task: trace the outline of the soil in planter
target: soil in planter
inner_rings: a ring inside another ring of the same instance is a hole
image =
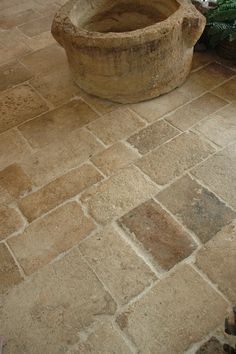
[[[128,32],[146,27],[154,24],[161,21],[165,20],[167,17],[163,14],[159,12],[156,8],[150,6],[133,4],[127,3],[129,4],[117,4],[111,9],[95,15],[84,25],[84,28],[90,31],[94,31],[103,33],[114,32],[118,33],[121,32]]]

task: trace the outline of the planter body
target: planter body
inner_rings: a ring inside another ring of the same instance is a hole
[[[55,39],[65,48],[74,81],[84,90],[91,94],[114,101],[124,103],[132,103],[150,99],[165,93],[181,85],[185,80],[190,71],[194,45],[204,30],[205,19],[188,0],[142,0],[132,0],[130,7],[128,1],[114,0],[70,0],[56,13],[52,26],[52,33]]]

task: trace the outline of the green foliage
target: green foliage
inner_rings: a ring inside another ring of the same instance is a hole
[[[214,48],[218,44],[222,41],[226,39],[230,41],[236,40],[236,0],[218,0],[217,5],[214,9],[210,9],[206,14],[207,21],[206,32],[210,46]]]

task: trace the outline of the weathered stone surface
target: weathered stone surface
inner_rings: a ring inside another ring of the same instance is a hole
[[[214,57],[213,53],[212,53],[208,51],[201,52],[195,51],[193,56],[192,69],[193,70],[195,70],[209,63],[214,61],[215,57]]]
[[[48,266],[44,269],[33,276],[27,281],[12,289],[8,296],[2,299],[0,310],[1,326],[1,331],[7,339],[7,344],[4,350],[6,354],[16,353],[21,354],[29,353],[34,354],[50,353],[51,354],[66,353],[70,348],[80,340],[80,332],[90,326],[99,315],[113,315],[116,309],[116,305],[111,297],[105,290],[95,275],[84,261],[77,250],[74,250],[62,259]]]
[[[99,278],[107,287],[112,295],[120,304],[124,304],[143,291],[156,278],[154,274],[141,258],[139,258],[131,248],[127,242],[123,240],[117,231],[113,227],[109,226],[99,233],[82,242],[79,248],[91,266],[95,271]]]
[[[51,15],[47,15],[26,23],[20,26],[19,28],[26,36],[33,37],[38,35],[43,32],[48,31],[51,29],[52,16]]]
[[[144,1],[125,4],[119,0],[111,5],[109,1],[104,1],[102,8],[82,1],[69,0],[57,13],[52,24],[52,32],[56,40],[65,48],[73,75],[74,79],[79,86],[87,92],[93,95],[124,103],[137,102],[159,96],[181,85],[185,80],[190,70],[194,45],[204,29],[205,19],[189,1],[175,1],[171,0],[165,1],[165,6],[161,3],[152,2],[148,4]],[[160,22],[171,16],[171,20]],[[78,43],[76,50],[72,43]],[[183,22],[183,26],[178,25]]]
[[[185,133],[175,138],[171,141],[157,148],[137,161],[137,166],[141,168],[144,172],[150,176],[150,178],[158,184],[163,185],[167,184],[173,179],[181,175],[187,170],[203,160],[210,154],[214,152],[214,149],[207,143],[202,140],[196,135],[192,133]]]
[[[118,323],[123,331],[128,334],[138,347],[140,354],[144,354],[148,353],[153,354],[157,353],[162,354],[182,354],[191,344],[200,340],[203,336],[207,334],[223,321],[226,315],[227,307],[227,302],[200,277],[190,266],[185,265],[180,267],[168,277],[159,283],[141,299],[129,306],[127,310],[118,317]]]
[[[220,341],[214,337],[211,337],[207,342],[202,345],[196,353],[197,354],[223,354],[226,352],[224,352],[222,343],[218,342]]]
[[[31,38],[29,38],[27,37],[24,42],[34,51],[42,49],[50,45],[54,44],[54,40],[52,36],[50,31],[45,31],[47,32],[43,32]]]
[[[221,97],[230,101],[235,101],[236,99],[236,79],[235,77],[228,81],[224,84],[216,88],[213,92]]]
[[[21,276],[18,268],[5,244],[1,243],[0,244],[0,295],[1,295],[6,292],[12,287],[19,283],[23,280]]]
[[[0,205],[0,240],[2,240],[20,229],[23,225],[23,221],[20,215],[15,209]]]
[[[145,154],[152,150],[158,146],[164,143],[175,136],[179,133],[177,129],[174,128],[170,125],[164,121],[157,121],[157,122],[143,129],[129,138],[128,142],[136,148],[138,149],[139,153],[144,154]]]
[[[98,222],[105,224],[114,219],[123,215],[133,208],[147,199],[159,189],[155,186],[144,177],[141,172],[132,166],[122,170],[117,174],[105,181],[95,188],[93,188],[84,193],[82,200],[86,203],[90,212]]]
[[[202,242],[206,242],[212,238],[219,231],[226,225],[230,223],[236,217],[236,213],[219,200],[215,195],[200,185],[188,176],[185,176],[157,195],[157,199],[161,201],[177,218],[200,238]]]
[[[16,11],[19,9],[12,7],[2,10],[0,16],[1,29],[9,29],[19,25],[26,22],[34,19],[38,17],[38,15],[34,10],[30,9],[26,9],[21,11]]]
[[[85,216],[80,206],[75,202],[71,202],[53,211],[49,214],[29,225],[21,235],[11,238],[8,242],[16,257],[26,274],[30,274],[49,263],[55,257],[71,248],[80,242],[82,238],[89,234],[94,229],[94,225],[91,219]]]
[[[232,303],[236,303],[236,280],[235,276],[236,260],[236,220],[233,223],[225,227],[210,241],[201,249],[197,255],[196,261],[196,265],[211,279],[213,283],[217,284],[219,288],[229,299]]]
[[[68,199],[78,194],[85,189],[100,181],[103,177],[101,175],[93,166],[89,165],[83,165],[83,166],[73,170],[51,182],[37,191],[19,200],[18,204],[21,210],[30,222],[31,221],[41,216],[42,214],[47,212],[59,205]]]
[[[174,266],[179,262],[190,255],[196,247],[195,243],[177,222],[155,202],[153,200],[149,200],[131,211],[119,220],[120,225],[129,233],[131,237],[137,240],[152,257],[154,261],[164,269],[168,270]]]
[[[18,62],[14,61],[6,64],[0,67],[0,91],[10,88],[15,85],[19,84],[30,79],[32,76],[30,72],[23,65]]]

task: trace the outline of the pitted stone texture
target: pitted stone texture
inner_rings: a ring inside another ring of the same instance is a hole
[[[7,344],[4,350],[6,354],[16,353],[21,354],[31,353],[32,354],[40,354],[44,353],[57,354],[60,352],[66,353],[72,346],[80,341],[80,333],[92,324],[95,319],[101,315],[108,316],[113,314],[116,310],[116,305],[111,296],[107,293],[98,279],[85,262],[77,250],[74,250],[62,259],[48,266],[44,269],[33,276],[27,281],[12,289],[8,296],[2,299],[0,310],[1,326],[1,330],[7,339]]]
[[[18,231],[23,225],[23,220],[19,213],[15,209],[1,205],[0,206],[0,240],[4,240],[5,238]]]
[[[197,354],[223,354],[225,353],[223,349],[223,344],[219,342],[219,340],[214,337],[211,337],[207,342],[202,345],[196,353]]]
[[[23,65],[16,61],[13,62],[9,63],[8,63],[0,67],[0,91],[2,91],[16,85],[28,80],[33,76],[31,74]]]
[[[109,226],[99,233],[82,242],[79,247],[82,253],[103,283],[109,290],[112,295],[120,304],[124,304],[140,293],[157,278],[154,274],[141,258],[138,257],[127,242],[121,238],[120,234],[112,227]]]

